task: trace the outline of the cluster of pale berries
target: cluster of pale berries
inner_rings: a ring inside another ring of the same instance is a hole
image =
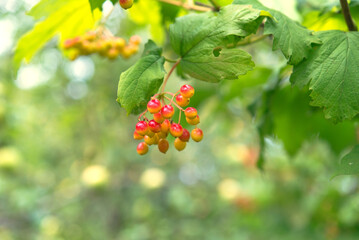
[[[134,54],[138,52],[141,39],[139,36],[132,36],[127,44],[125,39],[119,37],[106,35],[101,31],[89,31],[82,36],[78,36],[74,38],[65,40],[64,44],[64,48],[71,50],[69,56],[70,60],[74,60],[78,57],[82,55],[89,55],[95,53],[97,53],[112,60],[112,59],[116,59],[119,55],[126,59],[130,57]]]
[[[185,149],[187,143],[191,138],[196,142],[200,142],[203,137],[203,133],[201,129],[196,126],[200,121],[196,108],[189,107],[184,110],[182,107],[186,107],[189,103],[191,98],[194,94],[194,88],[189,85],[183,85],[178,92],[174,94],[168,92],[154,95],[148,103],[147,108],[140,116],[134,132],[134,139],[139,140],[145,140],[137,145],[137,150],[138,154],[143,155],[147,153],[150,145],[157,145],[160,152],[165,153],[169,150],[169,143],[167,139],[169,134],[175,137],[174,146],[179,152]],[[184,113],[187,123],[196,127],[190,132],[180,125],[182,111]],[[172,119],[175,112],[174,106],[173,105],[179,109],[179,123],[174,123]],[[149,120],[144,116],[148,110],[153,115],[153,119]],[[165,99],[169,100],[171,102],[165,105]],[[172,99],[166,96],[166,94],[172,95]],[[162,100],[163,105],[162,105],[160,100]],[[143,115],[143,120],[140,119]],[[156,98],[157,95],[160,99]],[[173,100],[175,97],[175,103]]]

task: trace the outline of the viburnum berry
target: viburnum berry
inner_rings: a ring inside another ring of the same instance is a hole
[[[183,129],[183,133],[182,134],[179,138],[181,141],[188,142],[190,138],[190,134],[188,130],[187,129]]]
[[[144,138],[143,135],[138,134],[138,133],[135,129],[133,136],[135,140],[140,140]]]
[[[194,88],[190,85],[187,84],[183,85],[180,89],[180,91],[181,95],[187,98],[191,98],[194,94],[195,93]]]
[[[171,126],[171,124],[169,120],[167,119],[165,119],[161,125],[161,132],[168,133]]]
[[[139,143],[137,147],[137,151],[139,155],[143,155],[147,153],[148,151],[148,145],[144,142],[140,142],[142,143]]]
[[[194,90],[192,86],[188,85],[183,85],[178,93],[163,92],[156,94],[150,99],[147,105],[147,110],[142,113],[139,117],[139,121],[136,125],[136,129],[134,133],[134,139],[143,139],[144,141],[137,148],[138,153],[142,155],[148,151],[148,146],[154,145],[158,145],[158,150],[163,153],[167,152],[169,148],[169,143],[167,139],[169,134],[175,137],[174,146],[178,151],[182,151],[190,140],[191,137],[193,141],[200,142],[203,138],[203,131],[197,127],[197,125],[200,121],[197,110],[193,107],[189,107],[185,109],[181,108],[188,105],[190,101],[189,98],[193,96]],[[181,124],[181,114],[184,114],[188,123],[196,126],[192,131],[183,128]],[[175,107],[177,107],[179,114],[178,122],[175,122],[173,118],[175,111]],[[138,39],[132,38],[129,44],[139,44]],[[149,113],[154,117],[150,121],[145,115]],[[172,98],[166,96],[166,94],[171,95]],[[113,48],[113,46],[109,46],[109,48]],[[126,45],[123,51],[125,51]]]
[[[156,141],[155,136],[155,134],[153,137],[149,137],[147,134],[145,137],[144,135],[144,140],[147,145],[151,145],[155,144]]]
[[[135,45],[139,45],[141,42],[141,38],[139,36],[135,35],[133,36],[131,36],[129,42]]]
[[[161,112],[162,116],[166,119],[168,119],[172,118],[172,117],[174,114],[174,108],[170,105],[166,105],[162,107]]]
[[[131,8],[133,4],[133,0],[119,0],[120,5],[123,9],[127,9]]]
[[[150,113],[155,114],[153,113],[158,113],[161,109],[161,103],[158,99],[154,98],[150,100],[147,105],[147,109]]]
[[[197,110],[196,109],[192,107],[188,107],[187,109],[186,107],[185,114],[186,117],[192,119],[197,117],[195,116],[199,115],[197,114]]]
[[[196,124],[200,123],[200,119],[198,115],[194,118],[192,119],[186,117],[187,124],[188,123],[191,125],[198,125]]]
[[[157,134],[160,139],[163,139],[167,137],[168,136],[168,132],[162,132],[162,131],[158,133]]]
[[[165,139],[160,139],[158,143],[158,148],[160,152],[165,153],[167,152],[169,148],[169,144],[167,140]]]
[[[139,121],[136,125],[136,132],[140,135],[146,135],[148,131],[149,130],[148,125],[145,121]]]
[[[174,142],[174,145],[177,150],[180,151],[184,150],[186,146],[186,142],[182,141],[178,138],[176,138]]]
[[[134,54],[138,52],[139,46],[141,40],[139,36],[132,36],[127,44],[124,38],[113,36],[109,36],[108,31],[110,30],[99,27],[98,29],[87,32],[83,35],[70,39],[66,39],[63,43],[64,49],[68,50],[68,56],[70,60],[74,60],[81,55],[88,55],[93,53],[97,53],[112,60],[118,58],[116,57],[121,56],[124,58],[128,58]]]
[[[148,126],[151,131],[155,133],[157,133],[161,131],[161,124],[155,121],[156,120],[151,120],[148,122]]]
[[[171,123],[170,131],[171,135],[175,137],[180,137],[183,133],[183,129],[181,125],[179,124],[173,123],[172,125]]]
[[[166,119],[163,117],[161,112],[159,112],[154,114],[153,113],[153,117],[156,122],[161,123]]]
[[[153,132],[149,129],[146,135],[150,137],[152,137],[156,134]]]
[[[182,107],[186,107],[190,102],[190,99],[183,96],[184,95],[178,94],[175,99],[177,104]]]
[[[203,139],[203,132],[200,128],[196,128],[192,130],[191,133],[191,137],[194,141],[199,142]]]

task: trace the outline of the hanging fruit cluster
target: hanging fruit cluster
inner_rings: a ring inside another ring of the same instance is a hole
[[[138,154],[143,155],[147,153],[150,145],[157,145],[160,152],[165,153],[169,150],[169,144],[167,137],[171,135],[175,137],[174,146],[179,152],[185,149],[187,143],[191,138],[196,142],[200,142],[203,137],[203,133],[201,129],[196,126],[200,121],[196,108],[190,107],[184,109],[189,103],[191,98],[194,94],[194,88],[189,85],[183,85],[176,94],[168,92],[154,95],[148,103],[147,108],[139,117],[134,134],[134,139],[139,140],[145,140],[137,145],[137,150]],[[190,132],[180,124],[182,112],[184,113],[187,123],[196,127]],[[172,120],[175,110],[172,104],[179,109],[179,120],[177,124]],[[145,117],[146,112],[152,113],[153,119],[150,120]],[[165,95],[173,96],[171,98]],[[164,103],[167,100],[169,104]]]
[[[65,40],[64,44],[64,48],[70,50],[69,56],[70,60],[74,60],[78,57],[82,55],[89,55],[95,53],[97,53],[112,60],[112,59],[116,59],[119,55],[126,59],[130,57],[134,54],[138,52],[139,46],[141,39],[139,36],[132,36],[128,44],[123,38],[114,36],[112,34],[104,32],[102,29],[98,31],[90,31],[86,33],[82,36],[78,36],[74,38]]]

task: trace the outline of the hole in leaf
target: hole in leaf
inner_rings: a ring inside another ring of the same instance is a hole
[[[213,54],[215,57],[219,57],[220,53],[222,49],[222,47],[217,47],[213,49]]]

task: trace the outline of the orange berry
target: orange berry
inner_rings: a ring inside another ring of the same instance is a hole
[[[192,107],[188,107],[187,109],[186,107],[185,113],[184,111],[186,117],[191,119],[196,118],[196,117],[198,114],[196,109]]]
[[[193,125],[197,125],[200,121],[200,119],[198,115],[194,118],[192,119],[186,117],[186,121],[190,124]]]
[[[196,128],[192,130],[191,133],[191,137],[194,141],[199,142],[203,139],[203,132],[200,128]]]
[[[174,142],[174,145],[177,150],[180,151],[184,150],[186,146],[186,142],[181,141],[179,138],[176,138]]]
[[[141,43],[141,38],[139,36],[135,35],[131,37],[129,41],[131,44],[138,45]]]
[[[161,112],[160,112],[153,114],[153,117],[156,122],[161,123],[165,120],[162,115]]]
[[[166,105],[162,107],[161,112],[162,116],[167,119],[173,118],[172,117],[174,114],[174,108],[170,105]]]
[[[150,113],[155,114],[153,113],[158,113],[161,109],[162,106],[160,101],[158,99],[154,98],[150,100],[147,105],[147,109]]]
[[[158,148],[160,152],[165,153],[167,152],[169,148],[169,144],[167,140],[165,139],[160,139],[158,143]]]
[[[183,129],[183,133],[179,138],[180,140],[184,142],[188,142],[190,138],[190,134],[188,130],[187,129]]]
[[[137,151],[139,155],[143,155],[147,153],[148,151],[148,145],[144,142],[140,142],[142,143],[139,143],[137,147]]]
[[[137,132],[135,129],[133,136],[134,139],[136,140],[140,140],[144,138],[143,136],[138,133]]]
[[[180,137],[183,133],[183,129],[181,125],[179,124],[173,123],[170,128],[170,132],[172,136],[176,137]]]
[[[119,0],[120,5],[123,9],[127,9],[131,8],[133,4],[133,0]]]
[[[190,99],[188,98],[183,97],[183,95],[179,94],[178,94],[175,99],[177,104],[182,107],[186,107],[190,102]]]
[[[180,92],[183,96],[187,98],[191,98],[194,94],[195,93],[194,88],[190,85],[186,84],[184,85],[180,88]]]
[[[143,136],[147,134],[148,130],[149,130],[148,125],[145,121],[139,121],[136,125],[136,132],[139,134]]]
[[[167,119],[165,119],[161,125],[161,132],[168,133],[171,126],[171,124],[169,120]]]

